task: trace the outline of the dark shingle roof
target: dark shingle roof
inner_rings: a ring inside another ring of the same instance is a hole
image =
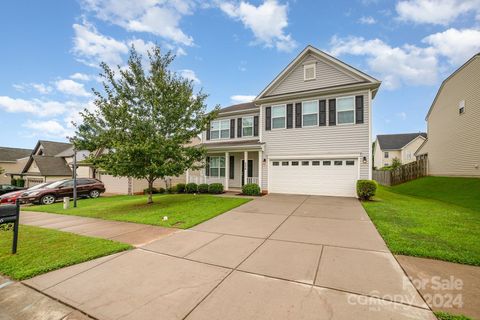
[[[67,143],[50,141],[40,140],[39,142],[43,147],[43,155],[48,156],[55,156],[60,153],[72,147],[72,143]]]
[[[0,162],[3,161],[15,161],[19,159],[27,157],[31,154],[32,150],[30,149],[13,148],[5,147],[0,147]]]
[[[427,134],[423,132],[417,133],[395,134],[381,135],[377,135],[377,140],[382,150],[397,150],[402,148],[414,139],[419,136],[426,138]]]
[[[249,109],[258,108],[254,103],[255,102],[249,102],[247,103],[237,104],[220,109],[219,113],[232,112],[245,110]]]
[[[72,171],[63,158],[50,156],[40,156],[34,155],[33,158],[42,176],[72,176]]]

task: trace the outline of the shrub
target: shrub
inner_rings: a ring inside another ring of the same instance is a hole
[[[357,183],[357,193],[358,197],[362,200],[369,200],[375,195],[377,188],[377,182],[373,180],[358,180]]]
[[[171,186],[173,187],[168,187],[166,190],[167,193],[172,194],[177,193],[178,191],[177,186]]]
[[[209,191],[209,185],[205,183],[206,184],[199,184],[198,187],[198,192],[201,193],[208,193]]]
[[[246,195],[256,196],[261,194],[260,188],[257,184],[253,183],[248,183],[250,184],[245,184],[242,188],[242,193]]]
[[[18,179],[12,178],[11,179],[11,185],[16,186],[17,180]]]
[[[176,192],[179,193],[185,193],[185,191],[186,185],[184,183],[180,183],[176,185]]]
[[[186,184],[185,188],[185,192],[188,193],[197,193],[198,191],[198,185],[195,183],[189,183],[187,184]]]
[[[25,180],[21,178],[19,179],[17,179],[16,184],[17,187],[22,187],[22,189],[25,185]]]
[[[392,166],[391,164],[392,169],[395,169],[401,166],[402,165],[401,161],[397,158],[395,157],[392,161]]]
[[[152,194],[157,194],[158,192],[158,190],[154,187],[152,187],[151,192],[152,190]],[[149,194],[150,189],[148,188],[146,188],[143,190],[144,194]]]
[[[160,194],[164,194],[166,192],[165,188],[161,187],[158,189],[158,193]]]
[[[224,189],[223,185],[220,183],[213,183],[209,185],[208,192],[212,194],[219,194],[223,193]]]

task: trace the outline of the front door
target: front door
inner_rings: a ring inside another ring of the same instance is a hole
[[[248,169],[247,176],[249,177],[253,177],[253,160],[248,160]],[[245,179],[244,175],[245,167],[245,162],[246,161],[242,160],[242,179],[241,183],[243,187]]]

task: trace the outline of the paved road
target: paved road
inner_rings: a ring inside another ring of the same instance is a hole
[[[117,254],[59,270],[25,281],[25,283],[98,319],[275,319],[436,319],[388,249],[358,201],[351,198],[343,198],[272,194],[255,200],[188,230],[180,231],[131,251]]]

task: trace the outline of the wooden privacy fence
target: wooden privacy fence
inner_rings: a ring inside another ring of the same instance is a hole
[[[387,171],[379,170],[373,170],[373,175],[372,173],[373,180],[377,181],[379,184],[389,186],[395,185],[419,178],[427,175],[427,160],[428,159],[424,158],[408,164],[402,165],[395,169]]]

